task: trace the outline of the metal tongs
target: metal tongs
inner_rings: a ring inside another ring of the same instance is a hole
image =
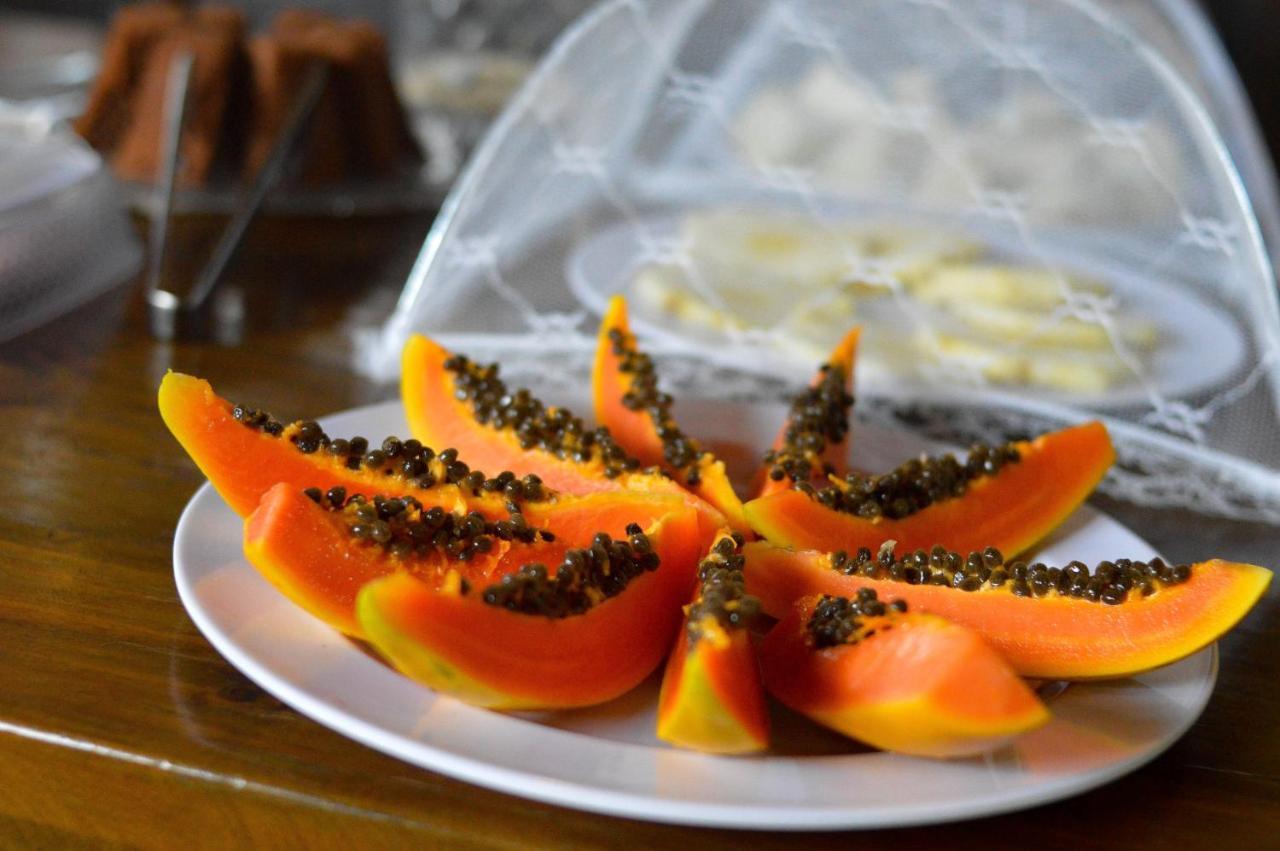
[[[329,64],[317,59],[309,68],[303,84],[290,107],[287,119],[265,162],[238,201],[231,217],[185,296],[164,287],[161,281],[174,208],[175,186],[181,158],[181,136],[186,117],[194,56],[188,51],[175,59],[169,74],[164,105],[163,158],[158,211],[153,209],[147,292],[149,323],[152,336],[165,341],[202,332],[210,325],[206,307],[222,279],[225,269],[266,197],[281,180],[327,84]],[[238,299],[213,299],[212,331],[220,339],[238,339],[243,321],[243,307]]]

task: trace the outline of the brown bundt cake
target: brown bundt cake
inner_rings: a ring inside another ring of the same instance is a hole
[[[180,183],[200,186],[221,175],[253,175],[266,160],[313,65],[322,61],[329,65],[328,83],[301,143],[299,177],[308,184],[332,183],[351,178],[390,176],[423,160],[392,84],[384,38],[369,23],[347,22],[307,10],[287,10],[279,14],[270,32],[246,40],[243,15],[229,7],[205,6],[188,11],[166,3],[146,3],[122,8],[109,30],[102,69],[75,129],[109,158],[122,178],[143,181],[157,180],[162,164],[165,95],[173,61],[186,52],[194,58],[181,149]]]
[[[128,125],[131,108],[150,51],[159,39],[181,25],[184,13],[176,7],[161,3],[146,3],[122,8],[115,16],[108,32],[97,79],[91,91],[84,111],[75,123],[76,131],[98,150],[113,150]]]
[[[163,166],[164,109],[170,70],[175,59],[188,51],[193,59],[182,135],[178,181],[185,186],[207,183],[220,156],[225,160],[234,141],[229,123],[233,92],[242,87],[244,18],[230,9],[212,7],[198,10],[162,36],[151,47],[132,102],[130,119],[113,153],[112,162],[117,174],[129,180],[156,181]]]
[[[312,63],[320,60],[329,64],[329,85],[315,113],[304,153],[304,175],[311,181],[331,180],[351,175],[388,176],[407,163],[421,163],[421,153],[410,131],[391,80],[385,42],[377,29],[362,21],[342,22],[307,10],[286,10],[278,15],[271,34],[254,38],[250,51],[256,99],[247,147],[246,168],[252,174],[263,164],[287,117],[288,107],[299,90]]]

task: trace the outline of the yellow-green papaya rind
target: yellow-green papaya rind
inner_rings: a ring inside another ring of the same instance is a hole
[[[682,629],[665,671],[660,697],[656,731],[658,738],[680,747],[717,754],[743,754],[766,750],[769,741],[767,708],[750,634],[744,629],[708,635],[691,644],[687,629]]]

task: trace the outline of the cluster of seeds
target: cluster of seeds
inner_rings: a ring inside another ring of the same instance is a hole
[[[883,632],[892,628],[892,623],[880,621],[875,625],[867,624],[863,619],[882,618],[888,615],[905,613],[908,609],[905,601],[895,600],[887,604],[879,600],[874,589],[862,588],[853,599],[835,596],[825,595],[819,600],[806,625],[809,638],[813,646],[818,649],[854,643],[872,636],[878,630]]]
[[[781,448],[768,450],[764,457],[771,480],[778,481],[788,478],[793,482],[807,484],[816,472],[827,475],[833,472],[827,464],[818,472],[814,466],[827,447],[842,442],[849,431],[849,413],[855,398],[846,390],[847,372],[837,364],[826,363],[820,366],[820,379],[793,400]]]
[[[698,486],[701,477],[697,463],[707,454],[694,439],[686,435],[679,427],[671,413],[673,401],[671,395],[658,391],[656,370],[650,356],[639,351],[634,346],[634,338],[615,327],[608,332],[613,354],[619,358],[619,370],[631,376],[631,385],[620,401],[629,410],[646,412],[653,422],[655,431],[662,443],[664,460],[681,475],[689,486]]]
[[[262,431],[272,436],[278,436],[284,431],[284,426],[273,418],[269,413],[240,405],[234,405],[232,412],[234,419],[250,427]]]
[[[464,562],[493,551],[496,540],[532,543],[537,540],[554,541],[554,533],[531,528],[521,513],[515,512],[506,519],[491,521],[476,511],[457,515],[438,506],[426,508],[413,496],[393,497],[376,495],[370,499],[361,494],[348,495],[344,487],[337,486],[325,491],[310,487],[303,492],[321,507],[343,514],[351,537],[372,542],[396,557],[423,556],[436,552]]]
[[[964,463],[949,453],[939,457],[922,456],[908,461],[888,473],[869,476],[852,472],[820,489],[806,482],[797,482],[796,488],[828,508],[869,519],[883,516],[892,519],[900,519],[938,502],[963,496],[973,480],[998,473],[1004,465],[1021,460],[1017,444],[1010,443],[995,447],[979,444],[973,445]]]
[[[541,449],[561,459],[585,463],[598,459],[602,463],[604,476],[614,479],[623,473],[640,469],[640,462],[625,452],[606,428],[588,428],[581,419],[565,409],[548,407],[523,388],[511,393],[498,375],[498,364],[479,365],[460,355],[453,355],[444,362],[444,367],[452,373],[455,398],[469,403],[476,421],[499,430],[511,429],[523,450]],[[655,467],[645,472],[659,472]]]
[[[698,569],[699,591],[697,598],[687,611],[687,627],[690,640],[695,642],[702,637],[708,618],[712,618],[721,628],[730,629],[749,627],[760,611],[759,599],[746,593],[743,572],[745,560],[740,551],[745,539],[736,532],[731,537],[725,537],[718,540],[708,555],[700,561]]]
[[[899,558],[894,551],[895,541],[887,541],[875,555],[865,546],[852,556],[841,550],[830,555],[830,568],[846,575],[898,581],[913,585],[936,585],[971,592],[990,589],[1004,590],[1021,597],[1065,596],[1112,605],[1120,605],[1132,595],[1150,596],[1162,588],[1187,582],[1191,575],[1191,567],[1185,564],[1172,566],[1158,558],[1147,561],[1120,559],[1099,562],[1091,571],[1082,561],[1072,561],[1064,567],[1049,566],[1040,562],[1006,561],[994,546],[965,556],[936,545],[928,552],[920,549]]]
[[[263,412],[237,405],[232,408],[232,416],[239,422],[273,436],[286,438],[303,454],[324,453],[337,458],[350,471],[364,470],[390,477],[397,484],[426,490],[440,483],[453,484],[472,495],[483,493],[501,494],[507,501],[509,511],[516,512],[520,504],[545,500],[551,497],[538,476],[532,474],[520,478],[508,470],[491,477],[459,460],[457,450],[449,448],[437,453],[414,439],[402,441],[394,436],[385,438],[377,447],[371,448],[370,442],[362,436],[332,439],[313,421],[300,421],[285,427]]]
[[[659,567],[659,557],[639,525],[633,523],[626,528],[628,540],[613,541],[606,533],[596,533],[590,547],[568,550],[553,575],[544,564],[527,564],[481,591],[482,602],[520,613],[555,618],[563,618],[584,613],[595,605],[622,592],[634,578]]]

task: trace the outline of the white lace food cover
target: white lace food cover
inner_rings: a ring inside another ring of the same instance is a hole
[[[381,378],[394,375],[406,336],[421,331],[474,358],[500,361],[509,380],[582,386],[589,372],[598,319],[610,294],[625,293],[640,342],[658,358],[665,387],[679,394],[772,398],[803,383],[845,330],[862,325],[856,413],[956,440],[1000,440],[1098,416],[1107,422],[1121,458],[1103,489],[1139,503],[1189,506],[1205,512],[1280,522],[1280,330],[1274,282],[1246,193],[1203,107],[1158,54],[1100,8],[1073,0],[615,0],[601,5],[565,33],[490,132],[449,197],[387,326],[361,342],[362,367]]]

